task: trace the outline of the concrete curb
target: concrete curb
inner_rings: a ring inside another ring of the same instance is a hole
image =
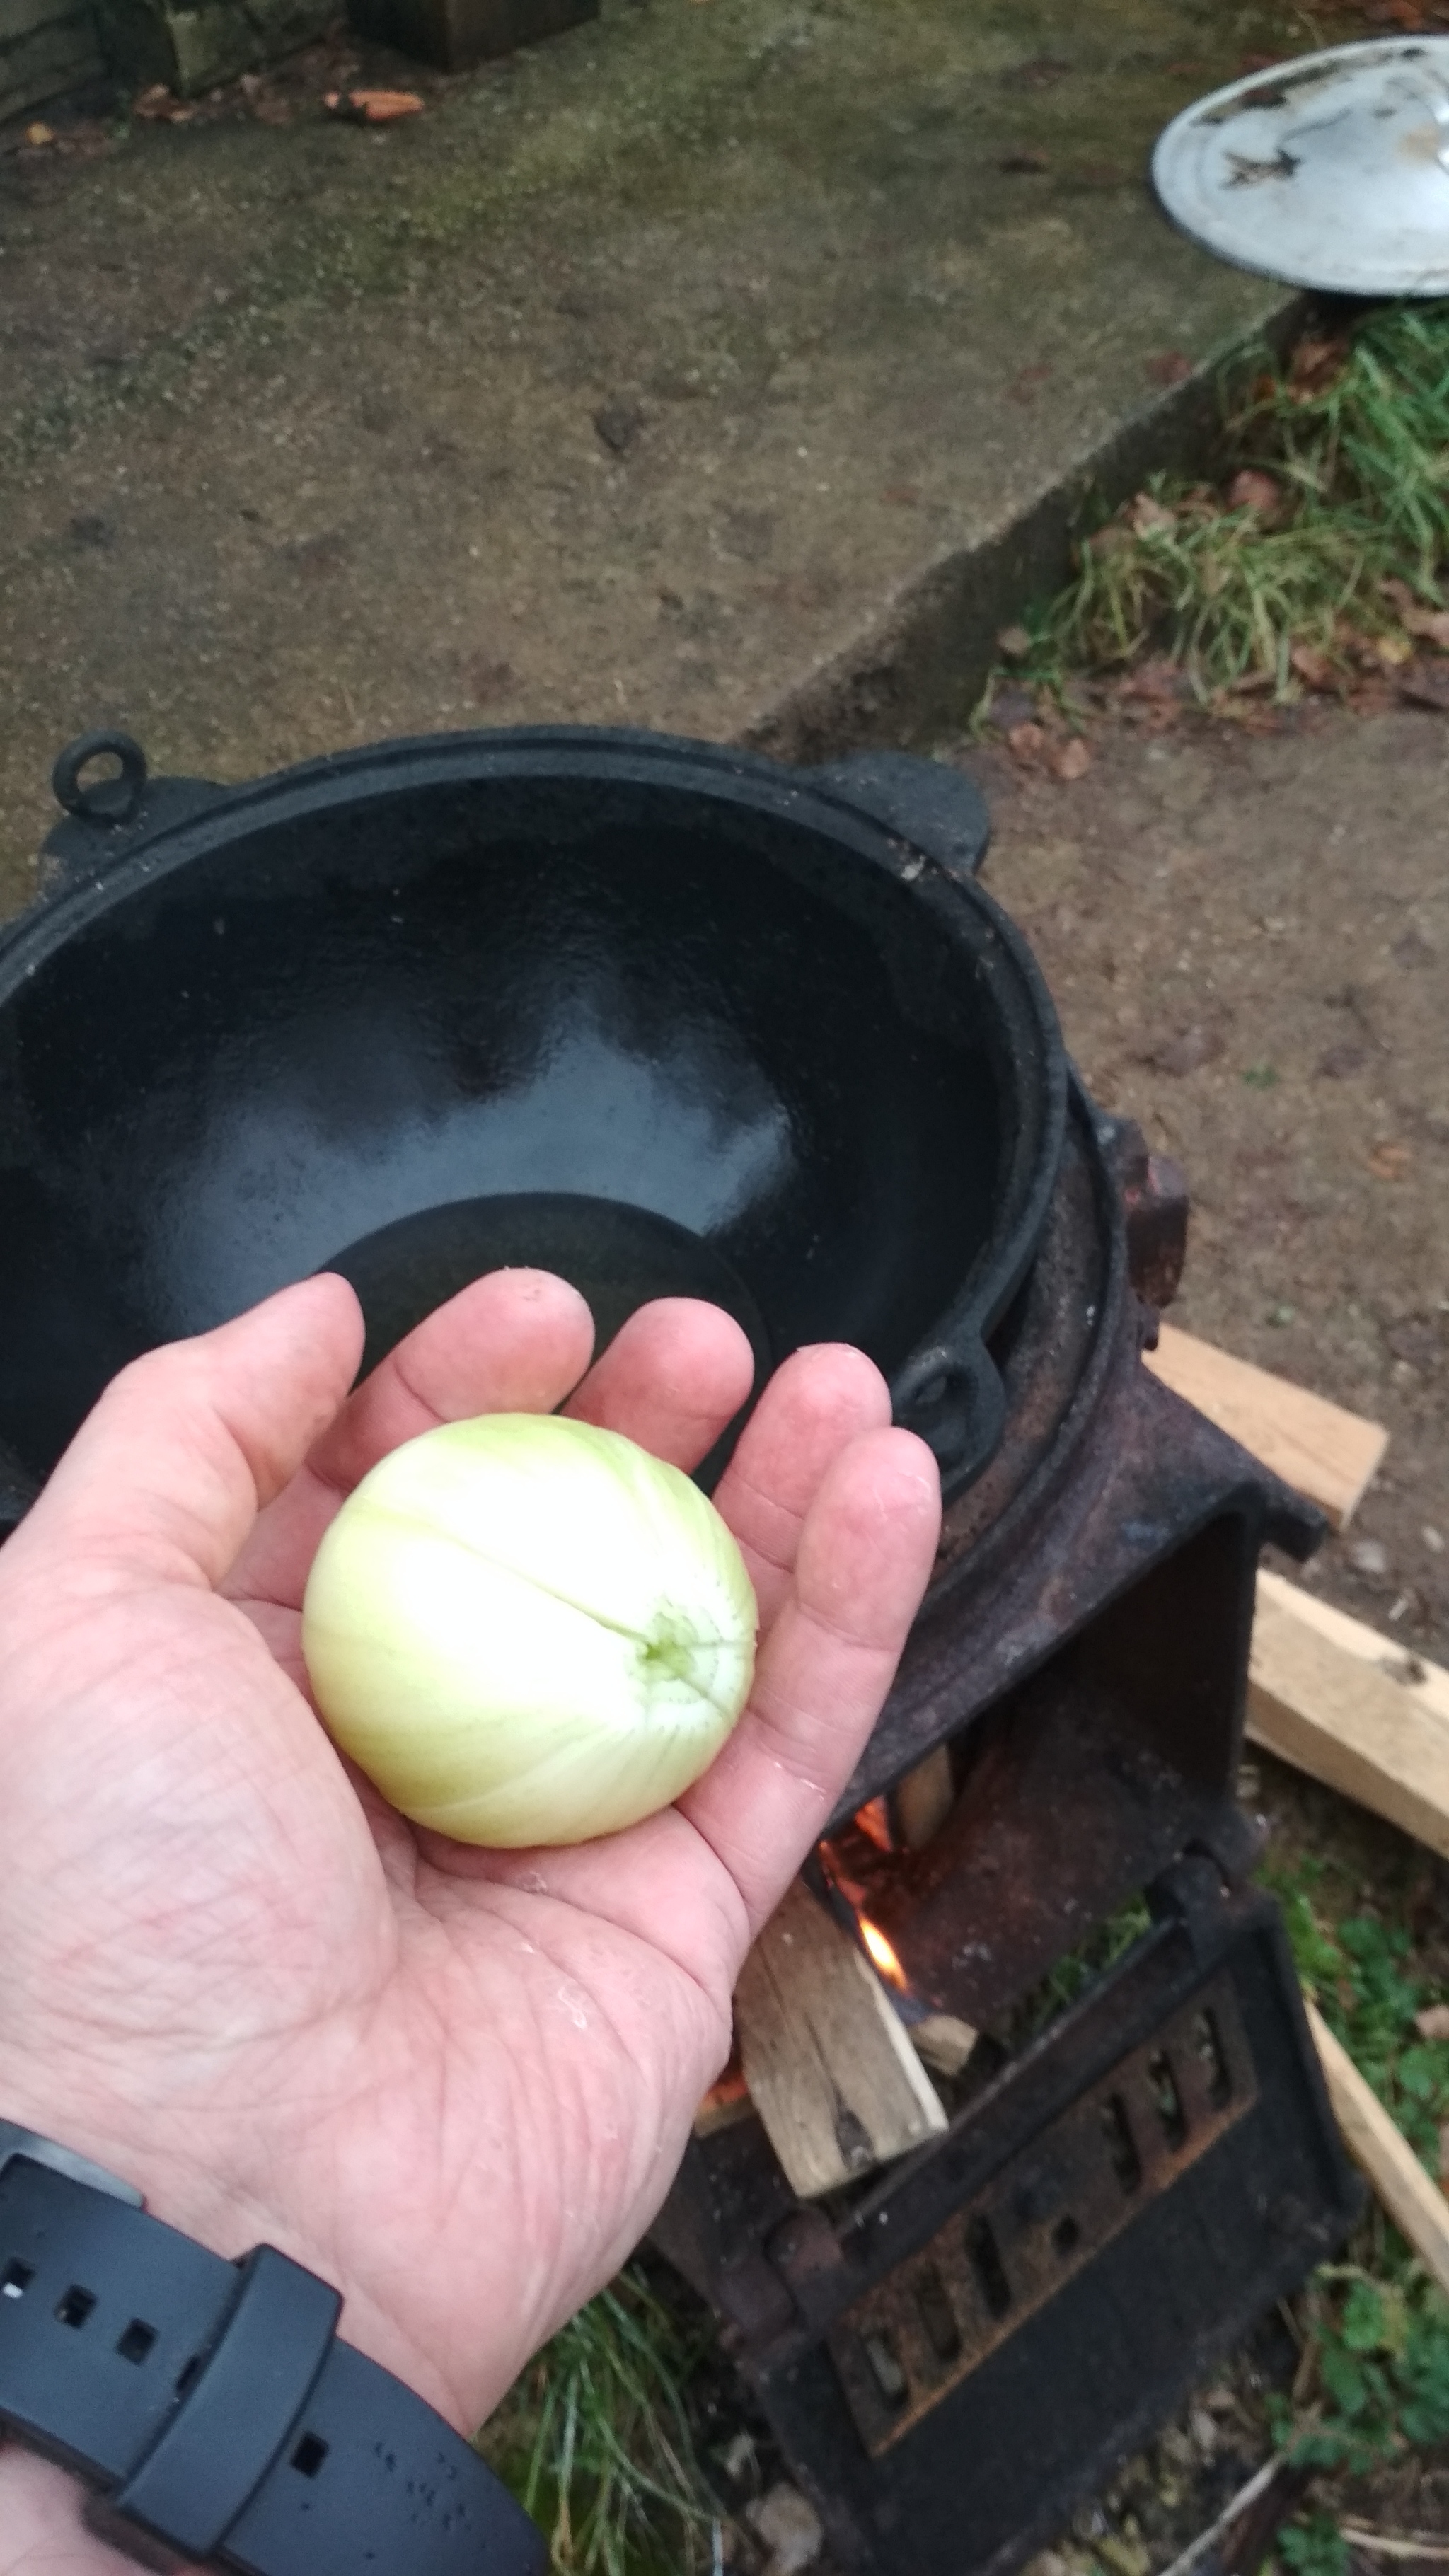
[[[1250,333],[1213,352],[1183,382],[1146,406],[1092,453],[1044,486],[1033,501],[976,542],[945,554],[902,590],[850,645],[806,675],[740,730],[740,745],[783,761],[810,765],[869,744],[911,747],[960,725],[982,691],[996,657],[996,635],[1031,601],[1063,585],[1070,574],[1072,541],[1090,495],[1114,510],[1152,471],[1209,472],[1221,450],[1222,390],[1266,344],[1281,356],[1314,318],[1338,318],[1319,300],[1285,288],[1281,303]]]

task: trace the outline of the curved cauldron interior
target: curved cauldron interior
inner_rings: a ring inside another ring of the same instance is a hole
[[[960,1289],[986,1244],[1011,1140],[1009,1092],[979,967],[883,868],[808,822],[670,788],[443,780],[271,817],[242,801],[183,866],[118,869],[103,904],[51,942],[0,1018],[0,1439],[42,1476],[109,1374],[136,1349],[213,1324],[288,1280],[340,1261],[365,1295],[373,1356],[434,1303],[496,1260],[530,1258],[573,1271],[609,1332],[644,1295],[694,1290],[734,1307],[765,1370],[802,1342],[840,1336],[895,1369]]]

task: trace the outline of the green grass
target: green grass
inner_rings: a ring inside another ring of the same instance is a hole
[[[1305,2462],[1332,2474],[1361,2477],[1413,2451],[1449,2442],[1449,2303],[1377,2208],[1359,2231],[1348,2262],[1321,2268],[1298,2306],[1304,2343],[1292,2395],[1269,2400],[1275,2438]],[[1264,1873],[1282,1903],[1299,1973],[1322,2013],[1431,2172],[1438,2172],[1440,2123],[1449,2119],[1449,2043],[1422,2040],[1414,2016],[1446,1998],[1446,1989],[1418,1970],[1408,1931],[1366,1913],[1333,1914],[1334,1876],[1321,1860],[1299,1857],[1286,1873]],[[1346,2576],[1350,2556],[1332,2513],[1320,2506],[1279,2537],[1277,2556],[1289,2576]]]
[[[1001,2037],[1014,2050],[1032,2040],[1124,1956],[1151,1927],[1151,1918],[1145,1898],[1139,1896],[1120,1908],[1076,1949],[1060,1959],[1037,1985],[1013,2007]]]
[[[1026,613],[982,705],[1005,680],[1062,695],[1076,672],[1125,675],[1150,658],[1179,664],[1200,701],[1246,687],[1279,698],[1354,676],[1385,650],[1390,665],[1424,639],[1424,619],[1443,612],[1449,556],[1449,302],[1377,311],[1341,340],[1304,342],[1286,366],[1266,364],[1247,392],[1225,393],[1223,469],[1215,485],[1160,475],[1077,546],[1075,577],[1060,594]]]
[[[553,2576],[692,2576],[719,2563],[720,2511],[697,2459],[685,2395],[701,2348],[634,2270],[592,2300],[538,2355],[482,2435],[479,2447],[549,2536]]]

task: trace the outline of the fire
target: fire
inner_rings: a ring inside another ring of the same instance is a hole
[[[863,1915],[858,1918],[860,1931],[867,1951],[875,1968],[884,1979],[903,1993],[908,1990],[908,1981],[892,1946],[882,1931]]]

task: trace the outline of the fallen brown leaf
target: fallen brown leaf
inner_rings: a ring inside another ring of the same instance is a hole
[[[1326,655],[1312,647],[1300,644],[1291,649],[1289,658],[1292,671],[1309,689],[1322,693],[1331,693],[1339,686],[1339,675]]]
[[[1142,537],[1174,531],[1177,525],[1176,512],[1145,492],[1140,492],[1133,499],[1126,512],[1126,520],[1133,533]]]
[[[1007,730],[1006,739],[1013,756],[1024,765],[1033,765],[1040,760],[1047,747],[1047,735],[1039,724],[1029,721],[1015,724]]]
[[[1121,698],[1176,705],[1190,694],[1190,682],[1180,665],[1163,658],[1154,658],[1140,664],[1126,674],[1117,686]]]
[[[53,144],[56,140],[55,130],[44,122],[35,122],[25,128],[24,139],[26,144],[33,148],[41,148]]]
[[[1247,510],[1264,517],[1271,517],[1281,509],[1283,495],[1281,487],[1273,476],[1257,469],[1245,468],[1235,475],[1227,490],[1226,501],[1230,511]]]
[[[1449,2005],[1441,2004],[1429,2007],[1414,2016],[1415,2024],[1421,2038],[1427,2042],[1449,2040]]]
[[[1400,1142],[1385,1140],[1375,1145],[1368,1156],[1368,1167],[1375,1177],[1387,1181],[1398,1181],[1404,1177],[1412,1164],[1412,1153],[1408,1146]]]
[[[1309,336],[1299,342],[1293,352],[1288,371],[1290,387],[1298,400],[1311,399],[1326,388],[1341,371],[1349,353],[1346,338]]]
[[[1121,553],[1130,548],[1133,542],[1133,530],[1117,518],[1095,532],[1086,542],[1088,551],[1101,560]]]
[[[415,92],[393,90],[354,89],[327,93],[323,103],[329,112],[346,120],[374,125],[389,123],[423,112],[424,100]]]
[[[1449,651],[1449,612],[1432,610],[1419,601],[1407,583],[1395,578],[1385,578],[1378,585],[1381,594],[1389,599],[1396,609],[1406,633],[1414,638],[1432,642],[1441,650]]]
[[[1092,756],[1089,746],[1081,737],[1072,737],[1052,759],[1051,766],[1054,774],[1061,783],[1073,783],[1086,775],[1092,765]]]
[[[179,124],[192,121],[200,111],[194,104],[183,102],[170,91],[165,84],[156,83],[140,94],[132,103],[132,114],[145,121],[161,121]]]

